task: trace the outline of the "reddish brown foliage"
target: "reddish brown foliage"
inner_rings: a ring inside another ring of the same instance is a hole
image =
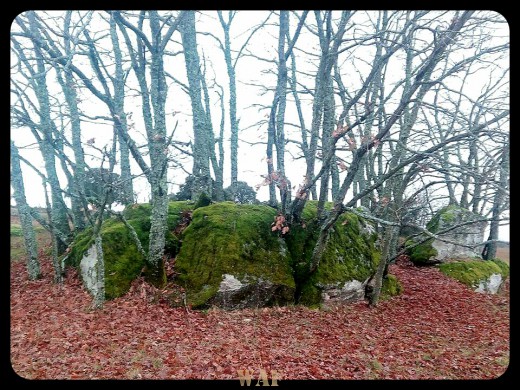
[[[101,311],[90,310],[91,299],[83,289],[75,272],[69,271],[63,286],[52,285],[52,268],[47,260],[43,264],[44,279],[28,282],[23,263],[13,264],[11,282],[11,359],[14,370],[25,378],[237,378],[236,370],[249,368],[256,373],[261,369],[278,371],[282,379],[300,378],[490,378],[499,376],[505,371],[509,358],[509,306],[508,289],[497,296],[481,295],[429,268],[415,268],[402,263],[392,267],[391,272],[397,275],[404,285],[405,293],[372,309],[363,302],[348,306],[317,310],[301,307],[290,307],[224,312],[216,309],[205,312],[172,309],[163,303],[149,304],[146,287],[134,286],[133,292],[124,297],[108,302]]]
[[[181,236],[180,235],[188,226],[191,223],[192,219],[193,211],[189,210],[185,210],[181,212],[180,216],[180,220],[174,230],[174,234],[177,236]]]
[[[290,230],[289,226],[287,225],[285,217],[281,214],[277,214],[274,219],[274,221],[271,225],[271,229],[273,232],[276,231],[281,231],[281,234],[284,235]]]

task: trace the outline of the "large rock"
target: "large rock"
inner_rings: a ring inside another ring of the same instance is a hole
[[[279,233],[270,229],[277,212],[273,208],[261,205],[239,205],[228,202],[218,203],[194,211],[192,224],[184,231],[181,250],[175,264],[179,273],[177,282],[187,290],[187,300],[195,307],[205,307],[213,305],[229,309],[266,306],[274,304],[294,303],[295,299],[301,303],[313,305],[335,301],[352,301],[364,298],[365,285],[374,272],[380,256],[375,244],[377,237],[373,226],[351,213],[343,215],[331,231],[321,263],[316,273],[308,275],[310,259],[318,234],[316,201],[309,201],[302,213],[303,224],[292,226],[282,239]]]
[[[501,274],[491,274],[487,279],[481,280],[480,280],[478,285],[475,290],[476,292],[485,293],[489,293],[493,294],[497,293],[499,289],[503,282],[503,279]]]
[[[291,258],[284,241],[277,232],[272,232],[271,225],[276,215],[276,211],[270,207],[262,205],[242,205],[229,202],[223,202],[195,209],[191,224],[183,233],[181,249],[176,260],[176,268],[179,273],[177,283],[186,289],[188,303],[195,307],[206,307],[214,305],[228,309],[251,307],[259,307],[293,302],[295,286],[291,264]]]
[[[483,221],[478,221],[481,217],[467,210],[454,205],[442,208],[439,212],[438,211],[427,225],[427,229],[433,233],[438,233],[448,229],[449,231],[438,235],[444,240],[433,238],[409,250],[410,260],[417,264],[429,264],[440,263],[455,259],[464,259],[480,257],[482,246],[475,246],[483,241],[484,233],[487,223]],[[449,229],[462,224],[464,225],[449,230]],[[413,244],[413,242],[408,242],[408,245]]]
[[[380,254],[375,243],[377,236],[373,225],[350,213],[344,214],[331,230],[319,268],[314,274],[309,275],[310,260],[318,234],[318,223],[316,219],[316,201],[309,201],[302,214],[303,224],[293,226],[282,238],[280,231],[271,231],[277,212],[273,208],[263,205],[242,205],[229,202],[223,202],[201,207],[193,211],[191,223],[182,233],[179,224],[188,225],[180,219],[194,207],[188,202],[171,202],[169,209],[166,254],[175,258],[176,284],[185,289],[187,303],[196,308],[215,306],[230,309],[290,304],[297,301],[303,304],[314,305],[336,301],[346,302],[364,298],[366,283],[374,273],[379,260]],[[107,300],[124,294],[145,265],[145,260],[138,251],[127,228],[117,219],[111,218],[104,222],[101,231],[105,264],[105,288]],[[92,245],[92,232],[88,230],[77,237],[65,262],[80,269],[85,286],[90,292],[95,293],[95,265],[97,261]],[[150,224],[150,205],[133,205],[125,210],[126,218],[135,229],[146,251],[148,247]]]
[[[270,305],[274,303],[285,303],[293,301],[294,290],[292,286],[287,286],[274,283],[268,279],[258,278],[252,278],[247,275],[240,280],[229,274],[224,274],[218,290],[215,296],[208,300],[208,304],[217,306],[228,309],[238,309],[250,307],[261,307]]]
[[[317,206],[317,201],[308,201],[302,215],[304,223],[298,226],[293,226],[286,239],[293,261],[296,281],[298,286],[297,299],[300,304],[314,305],[338,301],[347,302],[363,299],[365,295],[365,288],[368,281],[375,271],[380,258],[380,253],[376,244],[377,235],[373,225],[352,213],[344,213],[332,228],[325,248],[323,257],[316,272],[309,276],[308,272],[313,250],[318,237]],[[330,202],[326,208],[331,208]]]
[[[509,266],[501,260],[496,259],[492,261],[477,260],[471,261],[459,261],[446,263],[439,265],[441,272],[471,287],[477,292],[495,294],[509,274]]]
[[[105,268],[105,295],[107,299],[117,298],[127,292],[133,280],[137,278],[145,265],[145,260],[139,252],[128,230],[121,221],[115,218],[111,218],[103,222],[101,230],[103,253]],[[63,259],[65,265],[78,267],[85,287],[93,296],[97,287],[94,282],[95,278],[95,266],[97,262],[96,253],[94,249],[91,229],[87,229],[76,238],[67,257]],[[180,242],[175,233],[175,229],[181,221],[184,212],[190,211],[194,206],[184,201],[179,202],[170,202],[168,213],[168,230],[166,234],[166,244],[165,251],[166,255],[173,257],[178,253]],[[149,204],[137,204],[128,207],[124,212],[126,218],[135,230],[146,252],[148,248],[149,238],[151,208]]]

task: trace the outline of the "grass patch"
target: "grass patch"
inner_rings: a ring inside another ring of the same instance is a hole
[[[10,262],[26,261],[26,253],[24,239],[22,234],[12,234],[13,225],[11,225],[10,246]],[[34,227],[37,244],[38,249],[44,249],[44,253],[48,255],[51,253],[52,248],[50,247],[51,241],[50,235],[45,229],[40,226],[36,226]]]

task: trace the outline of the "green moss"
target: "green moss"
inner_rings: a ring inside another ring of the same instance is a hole
[[[11,224],[10,229],[10,236],[19,237],[20,237],[23,235],[21,226],[16,224]]]
[[[496,259],[491,260],[500,267],[501,271],[501,273],[504,279],[509,276],[510,270],[509,265],[505,262],[501,260],[496,258]]]
[[[128,291],[131,283],[140,273],[145,264],[145,260],[138,250],[129,233],[127,228],[121,223],[117,221],[108,221],[102,228],[101,232],[103,240],[103,252],[105,263],[105,291],[107,299],[111,299],[122,295]],[[145,232],[136,228],[137,222],[130,222],[134,227],[141,241],[148,235]]]
[[[399,295],[404,291],[402,285],[399,281],[396,276],[389,274],[383,279],[383,282],[380,297],[382,299],[388,299],[391,297]]]
[[[203,307],[211,297],[215,295],[222,280],[222,274],[231,274],[240,280],[251,279],[265,279],[293,290],[295,285],[290,264],[290,256],[277,233],[271,232],[271,225],[277,212],[268,206],[258,205],[242,205],[231,202],[222,202],[194,210],[192,222],[183,233],[182,246],[176,261],[176,266],[179,273],[178,283],[187,289],[187,301],[195,307]]]
[[[473,288],[478,287],[480,281],[488,279],[493,274],[500,274],[505,278],[509,273],[509,268],[506,263],[500,264],[495,261],[476,260],[474,261],[465,261],[446,263],[440,265],[439,267],[441,272],[448,276],[453,278]]]
[[[422,264],[427,263],[431,258],[435,258],[438,254],[438,251],[434,248],[432,244],[434,240],[430,239],[414,247],[409,247],[415,243],[413,240],[409,240],[405,243],[405,247],[407,247],[407,253],[410,257],[411,261],[416,264]]]
[[[222,202],[199,208],[193,212],[191,224],[178,237],[172,234],[186,212],[195,208],[192,202],[183,201],[169,203],[166,253],[170,256],[176,256],[177,283],[188,290],[187,301],[195,307],[204,307],[217,292],[224,274],[230,274],[242,281],[267,280],[281,287],[270,304],[293,302],[297,282],[301,290],[300,302],[311,306],[320,305],[322,287],[331,285],[342,287],[344,283],[353,280],[363,281],[372,275],[379,261],[380,254],[375,245],[376,234],[367,234],[361,230],[368,223],[353,214],[343,214],[332,230],[318,271],[309,277],[309,265],[319,231],[319,224],[316,220],[317,201],[309,201],[302,214],[305,225],[293,226],[282,240],[279,232],[272,232],[270,228],[277,211],[265,205],[242,205],[231,202]],[[126,228],[119,220],[113,218],[103,222],[102,233],[106,267],[106,298],[116,297],[126,293],[132,280],[137,277],[145,264]],[[129,223],[133,226],[145,249],[148,249],[151,209],[149,204],[129,206],[124,213]],[[77,236],[66,263],[78,267],[84,254],[92,244],[92,229],[88,229]],[[330,209],[332,204],[328,203],[325,208]]]
[[[77,235],[72,244],[70,254],[66,255],[65,262],[67,266],[79,267],[81,260],[83,256],[93,243],[92,236],[92,228],[87,228],[82,232]]]
[[[315,284],[315,279],[311,280],[308,280],[303,283],[298,292],[299,293],[298,302],[300,304],[311,307],[319,307],[322,301],[322,289]]]
[[[319,230],[319,225],[316,219],[317,211],[317,201],[308,201],[303,211],[302,218],[305,222],[305,226],[294,226],[286,237],[286,241],[293,261],[296,282],[300,285],[299,298],[299,303],[310,305],[321,303],[321,288],[326,285],[334,285],[341,288],[346,282],[354,280],[363,281],[372,275],[376,268],[381,254],[375,246],[376,234],[365,234],[360,229],[368,223],[352,213],[346,213],[341,216],[331,230],[323,256],[317,271],[309,277],[308,274],[313,250],[318,238]],[[332,204],[327,202],[325,208],[331,210]]]
[[[128,230],[121,221],[115,218],[111,218],[103,222],[101,232],[105,265],[105,291],[107,300],[123,295],[129,288],[132,281],[139,275],[145,264],[145,260],[138,250]],[[135,230],[145,251],[147,251],[149,243],[150,220],[151,208],[149,204],[136,204],[126,208],[124,214],[129,223]],[[191,210],[193,206],[188,202],[183,201],[179,202],[170,202],[168,213],[165,252],[170,257],[177,255],[180,245],[180,241],[172,232],[180,221],[182,212]],[[78,267],[84,255],[93,243],[92,236],[92,229],[88,228],[77,236],[66,259],[66,264],[71,266]]]
[[[205,207],[211,204],[211,199],[206,193],[202,192],[199,196],[199,197],[195,205],[194,210],[195,210],[201,207]]]
[[[444,225],[449,225],[456,221],[457,215],[461,213],[465,214],[469,214],[469,211],[460,207],[456,205],[449,205],[440,209],[432,218],[426,226],[427,230],[433,233],[437,233],[441,219]]]

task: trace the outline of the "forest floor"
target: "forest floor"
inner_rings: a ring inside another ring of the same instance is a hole
[[[467,379],[496,378],[506,371],[509,361],[509,281],[498,295],[480,294],[442,274],[436,268],[416,268],[404,259],[391,267],[391,273],[397,275],[404,288],[404,294],[379,303],[378,308],[370,308],[364,302],[322,309],[312,309],[299,306],[225,311],[214,309],[199,311],[170,307],[163,303],[150,303],[146,285],[136,282],[129,294],[107,302],[102,310],[91,310],[92,299],[83,288],[76,272],[70,269],[62,286],[52,283],[52,268],[47,251],[41,250],[43,279],[29,282],[23,261],[11,262],[11,363],[15,372],[23,378],[81,379],[102,378],[127,379],[238,379],[237,370],[249,369],[257,378],[259,370],[276,371],[281,379],[442,379]]]

